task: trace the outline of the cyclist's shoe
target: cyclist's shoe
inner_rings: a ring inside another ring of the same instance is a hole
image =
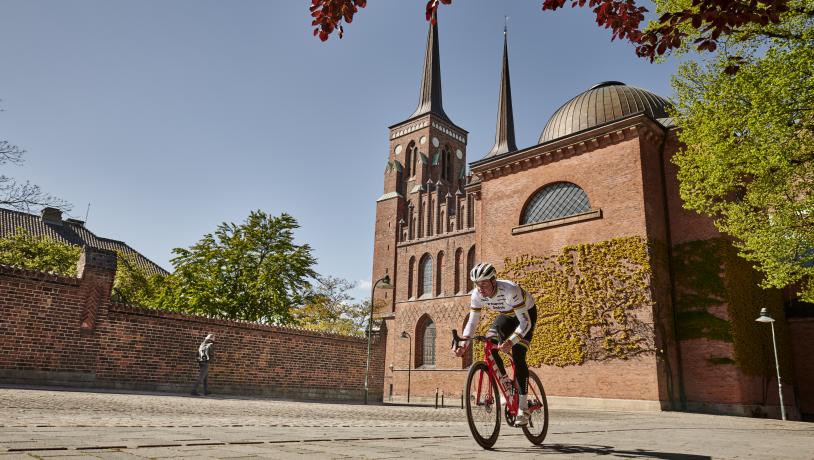
[[[517,416],[515,420],[514,425],[516,427],[520,427],[527,426],[528,424],[529,418],[529,414],[525,411],[521,411]]]

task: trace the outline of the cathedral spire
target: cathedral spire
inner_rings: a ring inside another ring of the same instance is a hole
[[[506,25],[504,25],[504,42],[500,91],[496,128],[495,143],[493,147],[485,157],[489,157],[517,150],[514,131],[513,116],[508,58],[507,31]]]
[[[429,113],[433,113],[439,116],[446,121],[450,121],[443,109],[442,100],[439,48],[437,17],[433,12],[433,19],[430,23],[429,27],[422,79],[420,93],[420,98],[418,106],[414,113],[409,117],[412,118]]]

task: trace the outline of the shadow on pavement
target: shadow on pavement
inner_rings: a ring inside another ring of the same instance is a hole
[[[661,452],[643,449],[627,450],[618,450],[611,446],[591,445],[559,444],[545,444],[538,447],[533,447],[526,449],[494,449],[497,451],[503,451],[507,452],[512,451],[533,452],[540,453],[541,450],[548,453],[569,454],[582,454],[611,455],[622,458],[649,458],[671,460],[709,460],[713,457],[703,455],[683,454],[679,453]]]

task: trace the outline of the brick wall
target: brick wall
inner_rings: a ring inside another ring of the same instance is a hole
[[[814,318],[790,318],[788,322],[794,371],[793,380],[797,387],[799,398],[799,408],[809,421],[814,418],[814,357],[814,343],[811,339],[814,335]],[[784,383],[784,388],[789,389],[785,384],[787,377],[783,377]]]
[[[56,385],[165,391],[189,391],[197,375],[196,349],[206,333],[215,333],[216,359],[210,367],[210,390],[217,393],[252,394],[299,399],[362,401],[367,348],[366,339],[157,311],[110,302],[109,295],[115,269],[97,263],[81,266],[80,278],[69,278],[0,266],[0,383]],[[381,401],[386,330],[380,339],[374,337],[369,378],[370,401]]]

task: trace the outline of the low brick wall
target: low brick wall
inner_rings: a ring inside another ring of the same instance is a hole
[[[216,356],[210,367],[210,391],[222,394],[250,394],[285,398],[359,402],[363,401],[367,346],[367,339],[157,311],[110,302],[110,289],[115,270],[103,251],[95,250],[97,259],[83,257],[77,279],[0,266],[0,383],[184,392],[189,392],[197,376],[196,349],[205,335],[212,332],[216,338]],[[369,401],[382,401],[384,350],[386,339],[374,336],[369,375]]]

